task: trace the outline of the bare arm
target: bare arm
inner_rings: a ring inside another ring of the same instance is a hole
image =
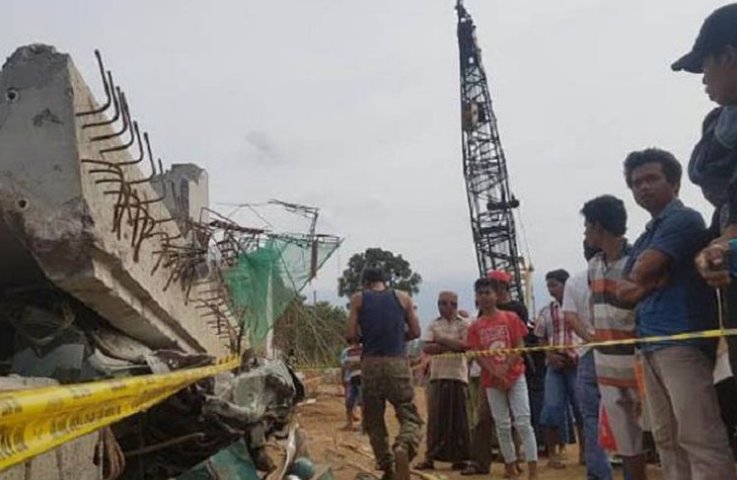
[[[661,287],[666,284],[669,278],[669,268],[672,262],[671,258],[664,253],[653,249],[647,249],[637,259],[630,273],[627,278],[619,281],[617,287],[617,298],[622,302],[629,306],[633,307],[654,290]]]
[[[434,328],[433,329],[433,324],[430,324],[425,331],[425,336],[423,342],[423,352],[428,355],[434,355],[446,353],[450,350],[447,347],[437,341],[437,335]]]
[[[423,352],[430,355],[435,355],[445,353],[451,351],[449,348],[445,347],[439,343],[435,342],[425,342],[423,346]]]
[[[362,297],[361,293],[357,293],[352,296],[350,301],[348,322],[347,329],[347,340],[353,342],[359,342],[358,314],[362,303]]]
[[[555,369],[559,369],[565,366],[565,354],[564,354],[558,350],[545,350],[545,354],[547,362]],[[544,347],[552,344],[547,337],[538,337],[539,341],[538,346]]]
[[[465,341],[460,340],[452,338],[445,336],[439,336],[439,335],[435,337],[436,343],[446,348],[446,351],[465,352],[468,348]]]
[[[420,337],[421,331],[418,318],[413,306],[413,302],[411,298],[406,292],[396,291],[397,297],[399,300],[405,311],[405,319],[408,329],[404,338],[408,341],[413,340]]]
[[[593,336],[590,333],[584,326],[577,314],[573,312],[566,311],[564,314],[564,319],[567,325],[569,325],[575,332],[578,336],[587,342],[591,342],[593,340]]]

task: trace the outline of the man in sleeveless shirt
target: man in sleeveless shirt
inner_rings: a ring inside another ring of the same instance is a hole
[[[363,426],[368,435],[377,463],[384,472],[383,480],[409,480],[409,463],[417,452],[422,431],[423,422],[414,403],[414,391],[411,380],[411,374],[406,352],[406,342],[418,338],[420,334],[419,320],[414,310],[411,297],[407,293],[387,288],[384,271],[377,268],[367,268],[362,275],[364,290],[355,294],[351,297],[348,324],[348,339],[362,342]],[[394,408],[401,427],[391,449],[384,417],[387,400]]]

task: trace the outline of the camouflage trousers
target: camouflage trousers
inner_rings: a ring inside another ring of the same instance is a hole
[[[417,453],[422,433],[423,422],[414,403],[414,392],[409,365],[405,358],[380,357],[369,357],[362,360],[363,404],[362,412],[364,429],[368,435],[378,465],[384,470],[390,469],[394,461],[392,449],[399,447],[406,449],[411,460]],[[392,405],[400,425],[399,432],[390,450],[389,437],[385,421],[386,401]]]

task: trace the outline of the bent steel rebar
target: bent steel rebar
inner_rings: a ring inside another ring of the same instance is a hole
[[[94,53],[97,60],[98,66],[102,81],[106,98],[105,103],[100,107],[90,110],[76,113],[75,116],[80,117],[104,113],[110,107],[112,100],[110,87],[107,82],[105,70],[102,58],[100,52],[96,49]]]

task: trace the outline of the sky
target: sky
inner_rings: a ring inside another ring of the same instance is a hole
[[[0,42],[7,57],[20,45],[45,42],[68,54],[99,97],[101,93],[93,52],[98,47],[126,93],[134,115],[150,134],[154,148],[166,163],[197,163],[209,171],[211,205],[227,214],[233,203],[260,203],[272,198],[321,208],[318,230],[343,236],[344,243],[304,294],[343,304],[337,297],[337,279],[352,254],[374,246],[402,254],[424,279],[417,302],[424,323],[436,315],[434,302],[439,289],[458,290],[463,308],[472,309],[472,281],[478,276],[470,228],[461,155],[458,59],[454,0],[242,0],[205,2],[165,0],[91,1],[5,0],[0,18]],[[705,16],[723,3],[710,0],[517,0],[464,0],[475,21],[514,194],[521,202],[521,248],[535,269],[535,296],[538,309],[545,303],[544,272],[557,268],[583,270],[581,204],[597,195],[611,193],[625,200],[630,216],[628,235],[633,240],[642,230],[648,217],[633,201],[622,177],[622,161],[628,152],[652,146],[668,149],[685,163],[699,135],[702,118],[711,107],[698,75],[671,72],[669,65],[689,49]],[[698,190],[684,178],[681,198],[709,218],[711,211]],[[295,221],[273,216],[276,229],[295,229]],[[252,216],[238,221],[263,227],[262,219]]]

